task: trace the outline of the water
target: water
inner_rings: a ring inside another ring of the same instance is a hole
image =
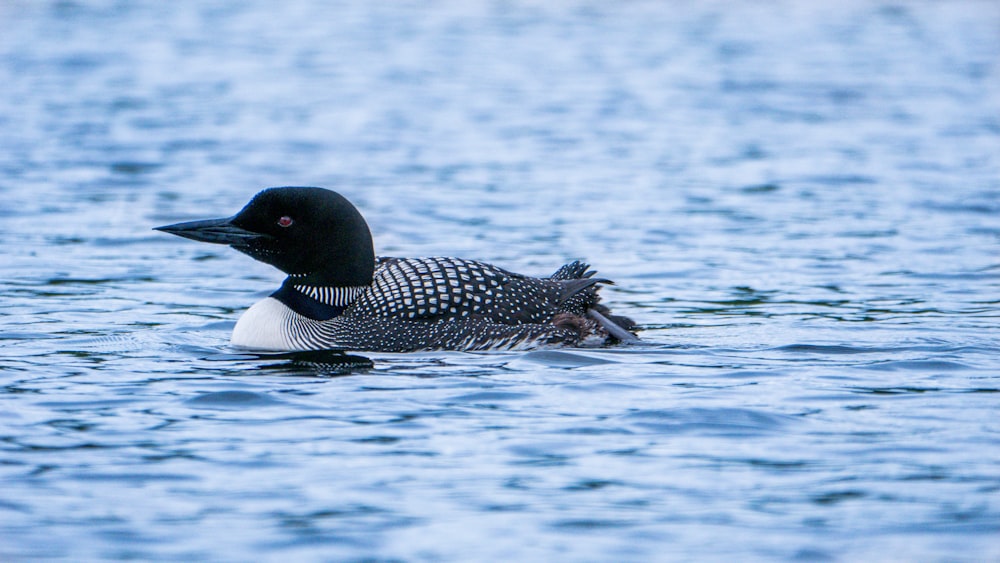
[[[1000,65],[1000,9],[994,2],[436,2],[428,3],[308,2],[13,2],[0,5],[0,241],[3,247],[0,370],[0,559],[289,560],[865,560],[980,561],[1000,559]],[[278,286],[280,274],[237,253],[152,232],[153,225],[232,214],[257,190],[268,185],[323,185],[341,190],[367,214],[381,254],[481,258],[524,273],[547,274],[569,259],[584,258],[618,285],[603,290],[607,302],[645,327],[641,347],[513,353],[368,355],[352,368],[331,355],[256,357],[226,346],[239,312]]]

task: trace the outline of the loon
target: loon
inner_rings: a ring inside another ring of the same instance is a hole
[[[483,262],[449,257],[413,258],[376,257],[369,227],[357,208],[343,196],[331,190],[314,187],[274,187],[261,191],[237,214],[228,218],[187,222],[154,228],[160,231],[203,242],[225,244],[288,274],[279,290],[250,307],[237,322],[230,341],[234,347],[269,351],[346,350],[381,352],[407,352],[425,350],[519,350],[555,346],[587,346],[636,341],[634,321],[613,314],[599,302],[598,285],[612,282],[595,277],[587,264],[577,261],[564,265],[548,278],[535,278],[513,273]]]

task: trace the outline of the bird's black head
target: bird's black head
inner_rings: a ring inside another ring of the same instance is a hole
[[[371,284],[374,267],[374,253],[371,235],[366,222],[359,212],[347,199],[333,191],[312,187],[275,187],[260,192],[238,213],[230,218],[190,222],[160,227],[155,229],[195,240],[228,245],[256,259],[274,266],[293,277],[296,284],[323,286],[357,286]]]

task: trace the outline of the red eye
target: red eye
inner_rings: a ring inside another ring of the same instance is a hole
[[[294,222],[292,218],[288,216],[282,216],[277,222],[278,225],[282,227],[287,227],[291,226]]]

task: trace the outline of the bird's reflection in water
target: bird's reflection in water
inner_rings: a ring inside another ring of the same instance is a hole
[[[315,351],[305,351],[270,353],[247,352],[236,354],[228,354],[213,359],[236,360],[243,360],[253,363],[253,368],[265,371],[271,374],[303,376],[321,376],[325,377],[351,375],[363,372],[374,367],[374,362],[367,357],[351,354],[338,350],[317,350]]]

